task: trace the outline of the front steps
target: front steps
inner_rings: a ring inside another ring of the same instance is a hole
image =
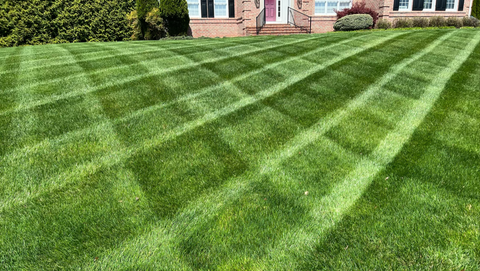
[[[308,31],[291,25],[289,24],[265,24],[260,30],[258,34],[259,35],[283,35],[300,34],[304,34],[308,33]],[[254,27],[248,27],[247,26],[246,31],[247,36],[256,35],[257,35],[257,29]]]

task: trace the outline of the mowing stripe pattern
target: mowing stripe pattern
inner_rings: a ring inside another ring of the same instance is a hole
[[[480,269],[480,201],[478,197],[480,146],[480,99],[477,92],[480,87],[480,33],[474,29],[448,30],[396,31],[178,41],[73,44],[1,49],[0,80],[0,229],[0,267],[8,269],[159,270],[296,270],[341,269]]]

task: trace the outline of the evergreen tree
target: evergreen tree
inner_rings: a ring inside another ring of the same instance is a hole
[[[153,9],[159,7],[159,3],[158,0],[137,0],[136,3],[136,7],[138,19],[138,22],[140,27],[142,38],[146,36],[150,36],[148,23],[144,20],[149,12]]]
[[[186,0],[161,0],[160,6],[160,10],[167,32],[170,36],[187,35],[190,20],[188,10],[188,5]]]
[[[472,14],[470,14],[478,19],[479,17],[480,19],[480,0],[474,0],[473,3],[472,10]]]

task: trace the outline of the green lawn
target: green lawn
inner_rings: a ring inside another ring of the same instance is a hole
[[[51,45],[0,49],[0,269],[165,270],[311,270],[326,269],[403,270],[480,270],[480,31],[473,29],[449,30],[389,31],[269,37]]]

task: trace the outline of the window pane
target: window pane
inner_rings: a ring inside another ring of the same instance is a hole
[[[447,9],[454,9],[455,5],[455,0],[447,0],[446,10]]]
[[[325,13],[325,8],[326,2],[322,1],[316,1],[315,4],[315,13],[317,14],[321,14]]]
[[[432,0],[425,0],[424,3],[424,9],[432,9]]]
[[[351,7],[350,6],[350,2],[340,2],[339,6],[339,10],[343,10],[343,9]]]
[[[400,0],[399,3],[399,9],[408,9],[409,7],[409,0]]]
[[[199,6],[198,1],[196,4],[192,4],[188,3],[189,16],[195,17],[199,17]]]
[[[335,13],[335,10],[337,10],[337,2],[328,2],[327,7],[327,13]]]
[[[227,0],[215,0],[215,17],[226,17],[227,15]]]

